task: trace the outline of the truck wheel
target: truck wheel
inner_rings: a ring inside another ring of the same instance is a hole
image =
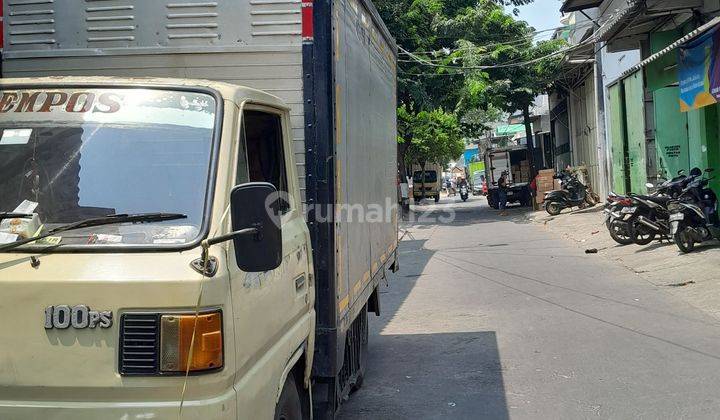
[[[434,198],[435,203],[438,203],[440,199],[439,193],[438,195],[435,195]]]
[[[275,415],[275,420],[303,420],[303,413],[302,404],[297,383],[292,372],[290,372],[283,387],[280,398],[276,406]]]
[[[361,388],[363,384],[365,375],[367,368],[368,348],[369,340],[368,309],[367,303],[361,311],[359,317],[364,317],[360,321],[362,326],[361,335],[360,339],[361,339],[359,359],[359,368],[357,377],[351,389],[351,392],[355,392]]]
[[[558,204],[560,203],[550,201],[545,203],[545,209],[547,213],[553,216],[555,216],[560,214],[562,210],[562,207]]]

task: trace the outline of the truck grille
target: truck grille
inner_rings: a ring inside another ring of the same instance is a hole
[[[121,319],[119,362],[119,370],[122,375],[155,375],[159,373],[159,346],[160,342],[159,335],[160,318],[158,314],[124,314]]]

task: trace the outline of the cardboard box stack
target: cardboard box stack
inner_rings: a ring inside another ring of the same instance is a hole
[[[560,189],[555,187],[555,181],[553,178],[555,171],[551,169],[545,170],[540,170],[538,174],[537,181],[537,190],[536,201],[539,205],[543,202],[545,193],[546,193],[555,189]]]
[[[531,181],[530,176],[530,170],[529,161],[525,160],[523,160],[522,162],[521,160],[519,167],[520,177],[522,181],[520,182],[529,182]]]

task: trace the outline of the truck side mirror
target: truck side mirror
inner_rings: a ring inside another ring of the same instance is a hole
[[[282,259],[282,236],[280,216],[281,199],[276,188],[272,184],[263,182],[252,182],[237,186],[232,190],[230,199],[231,205],[232,229],[236,232],[246,229],[256,229],[256,233],[249,235],[236,235],[233,239],[236,263],[240,269],[246,272],[260,272],[274,270],[280,266]]]

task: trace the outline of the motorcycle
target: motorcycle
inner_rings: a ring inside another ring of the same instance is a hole
[[[689,184],[677,200],[668,204],[669,216],[672,237],[681,252],[688,253],[693,251],[696,243],[700,243],[715,239],[720,239],[720,219],[717,212],[717,195],[708,187],[709,183],[714,177],[706,178],[698,177]],[[713,169],[706,169],[706,173],[710,173]]]
[[[620,245],[628,245],[634,243],[629,229],[627,223],[622,220],[622,209],[632,206],[632,201],[627,197],[618,195],[611,192],[608,197],[603,211],[605,214],[605,224],[612,239]]]
[[[562,189],[551,191],[545,194],[544,201],[544,206],[547,213],[554,216],[559,214],[563,209],[575,207],[583,208],[586,204],[592,206],[597,203],[590,193],[588,195],[588,190],[586,186],[580,182],[576,176],[566,173],[559,173],[553,177],[561,180]]]
[[[459,189],[460,196],[463,202],[464,202],[468,199],[469,195],[469,193],[467,185],[464,185],[464,184],[460,186]]]
[[[703,174],[698,168],[694,168],[689,177],[684,175],[684,171],[679,171],[678,176],[659,185],[654,193],[647,195],[632,195],[630,198],[632,205],[625,209],[625,220],[628,225],[629,232],[633,242],[639,245],[647,245],[658,237],[662,240],[671,238],[670,213],[667,208],[668,203],[680,196],[685,188],[694,180]],[[645,184],[650,189],[656,188],[653,184]]]

